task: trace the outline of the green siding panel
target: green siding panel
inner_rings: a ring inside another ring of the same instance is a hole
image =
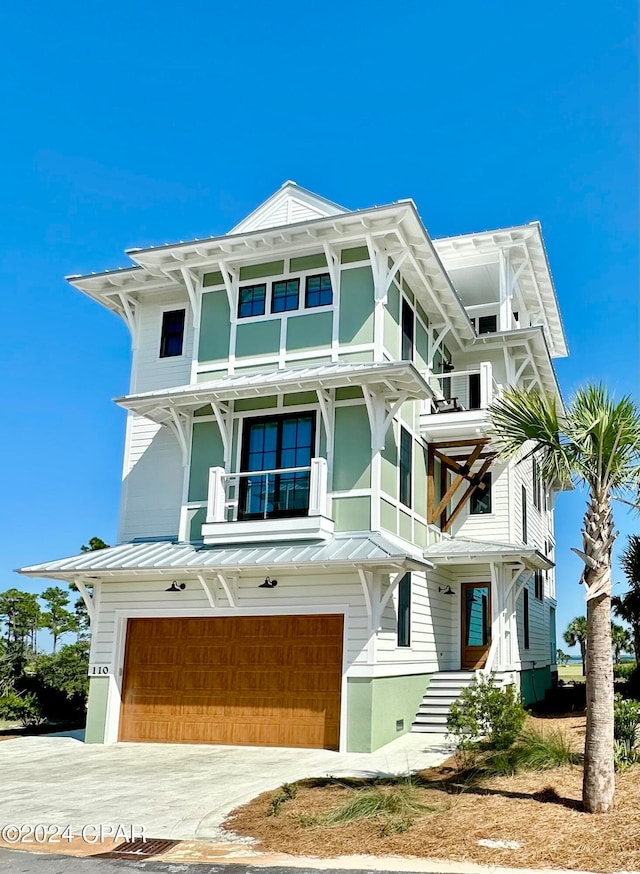
[[[196,374],[196,382],[199,383],[208,382],[225,376],[228,374],[228,370],[226,368],[221,370],[206,371]]]
[[[369,497],[363,496],[358,497],[346,497],[334,498],[332,502],[332,513],[336,531],[366,531],[371,529],[371,502]]]
[[[362,261],[369,260],[369,252],[367,246],[361,246],[342,250],[341,255],[341,263],[344,264]]]
[[[335,411],[334,462],[333,490],[341,491],[357,488],[368,488],[371,484],[371,440],[368,416],[364,404],[359,406],[337,407]]]
[[[188,501],[202,501],[207,500],[209,471],[209,467],[224,466],[224,460],[223,445],[218,426],[216,422],[201,422],[193,424],[191,457],[189,478]]]
[[[206,519],[207,510],[205,506],[200,508],[192,508],[187,511],[187,523],[188,537],[190,542],[198,542],[202,541],[202,526]]]
[[[283,406],[308,405],[312,405],[317,403],[317,396],[315,392],[310,391],[308,392],[299,392],[284,395],[283,402]]]
[[[291,317],[287,321],[287,329],[286,346],[288,351],[307,349],[319,349],[325,347],[331,348],[333,320],[333,312],[323,312],[321,313],[312,313]]]
[[[284,260],[278,261],[268,262],[259,264],[241,267],[239,277],[240,281],[244,281],[277,275],[284,274]]]
[[[410,542],[413,542],[412,523],[412,517],[403,511],[400,511],[399,516],[399,535],[406,540]]]
[[[430,678],[427,673],[407,676],[367,678],[347,678],[347,751],[352,752],[371,752],[409,731],[423,697],[428,687]]]
[[[383,333],[384,345],[387,351],[392,355],[394,359],[399,359],[400,355],[400,290],[396,284],[392,283],[389,289],[387,302],[384,312]]]
[[[396,507],[385,500],[381,498],[380,505],[380,523],[382,528],[391,533],[397,534],[397,514]]]
[[[107,718],[107,712],[110,677],[97,677],[89,679],[89,687],[85,736],[85,744],[100,744],[105,742],[105,734]]]
[[[228,359],[229,351],[230,323],[230,313],[227,295],[224,291],[218,291],[202,294],[201,319],[198,355],[198,361],[216,361]]]
[[[551,669],[549,665],[545,667],[522,671],[520,675],[521,693],[523,697],[525,706],[532,705],[543,701],[546,693],[552,685]]]
[[[397,426],[393,422],[386,434],[385,441],[385,445],[381,453],[381,488],[388,495],[395,498],[398,498],[398,448],[396,436]]]
[[[194,411],[193,416],[196,417],[200,417],[213,415],[213,410],[211,405],[206,405]]]
[[[217,286],[224,285],[224,281],[222,273],[219,270],[214,272],[203,274],[203,287]]]
[[[336,389],[336,401],[344,400],[357,399],[362,399],[362,389],[358,387],[352,386],[354,387],[348,387],[340,388]]]
[[[367,266],[341,271],[341,278],[339,336],[340,343],[351,344],[361,344],[373,342],[374,334],[374,286],[371,268]]]
[[[290,261],[290,272],[293,273],[299,271],[303,271],[326,267],[327,263],[325,255],[321,253],[311,255],[298,257],[292,257]]]
[[[267,409],[271,409],[277,407],[277,396],[268,396],[266,397],[250,398],[248,399],[235,401],[234,411],[239,412]]]
[[[426,313],[418,301],[416,301],[416,309],[417,313],[424,323],[427,328],[429,327],[429,319]]]
[[[427,331],[423,328],[421,322],[416,322],[416,366],[418,370],[423,370],[427,369],[429,356],[429,343]]]
[[[421,523],[414,519],[414,540],[415,544],[421,547],[425,547],[428,545],[427,540],[427,529],[425,525]]]
[[[237,327],[236,340],[236,357],[276,354],[279,352],[281,319],[271,319],[264,321],[259,321],[246,324],[239,323]]]
[[[366,351],[346,353],[339,353],[338,359],[342,363],[364,363],[373,362],[374,358],[374,353],[372,349],[371,351]]]

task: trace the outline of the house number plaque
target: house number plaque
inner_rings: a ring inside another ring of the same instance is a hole
[[[89,664],[88,677],[107,676],[112,673],[112,669],[110,665],[102,664]]]

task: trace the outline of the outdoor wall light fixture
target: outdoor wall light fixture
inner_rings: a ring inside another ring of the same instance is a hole
[[[171,584],[165,591],[170,592],[180,592],[186,588],[186,584],[183,582],[179,583],[174,579]]]
[[[447,585],[445,588],[439,586],[438,590],[439,592],[444,594],[445,595],[455,595],[455,593],[450,586],[451,585]]]
[[[259,585],[259,588],[265,588],[270,589],[275,588],[278,584],[277,580],[266,577],[263,583]]]

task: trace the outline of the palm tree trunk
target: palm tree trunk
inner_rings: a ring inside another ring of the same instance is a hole
[[[595,596],[587,599],[587,665],[586,682],[587,716],[583,789],[583,806],[589,813],[606,812],[612,804],[615,787],[614,762],[614,728],[613,709],[614,687],[611,633],[611,550],[613,538],[613,522],[610,501],[607,495],[601,496],[593,495],[588,503],[583,534],[585,553],[593,566],[587,566],[584,575],[585,585]]]

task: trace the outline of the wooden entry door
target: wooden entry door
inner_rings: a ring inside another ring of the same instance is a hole
[[[462,587],[461,596],[462,605],[461,628],[462,639],[461,656],[461,666],[463,670],[472,670],[482,668],[486,662],[491,642],[491,590],[490,583],[464,583]]]
[[[134,619],[128,621],[119,740],[123,741],[201,743],[325,748],[338,750],[339,741],[342,658],[343,616],[326,614],[249,617]]]

